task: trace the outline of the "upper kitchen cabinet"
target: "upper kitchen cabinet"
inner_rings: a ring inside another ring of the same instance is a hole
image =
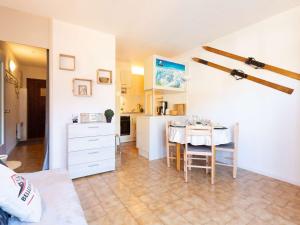
[[[145,90],[150,90],[154,89],[163,91],[178,92],[185,92],[186,86],[185,82],[187,74],[187,67],[186,65],[164,57],[153,55],[145,63],[145,71],[144,86]]]
[[[132,75],[130,70],[123,70],[122,72],[121,70],[120,77],[121,85],[122,87],[131,88],[132,84]]]

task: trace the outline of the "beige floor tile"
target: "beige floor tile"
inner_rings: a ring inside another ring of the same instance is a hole
[[[99,219],[105,215],[105,212],[101,205],[96,205],[96,206],[89,208],[85,210],[84,211],[85,216],[87,221],[90,222],[95,221]]]
[[[107,215],[105,215],[101,217],[96,220],[92,221],[87,224],[91,225],[111,225],[112,223]]]
[[[209,218],[204,212],[197,209],[193,209],[187,212],[182,215],[186,220],[193,224],[202,224],[210,222],[212,218]]]
[[[136,219],[138,224],[141,225],[164,225],[162,221],[155,215],[154,215],[151,213],[147,214],[144,214]]]
[[[128,211],[129,211],[134,218],[138,218],[146,214],[147,214],[147,215],[152,213],[152,211],[145,205],[147,204],[141,203],[137,203],[139,204],[127,206]]]
[[[183,172],[177,172],[173,163],[171,168],[167,168],[165,159],[149,161],[139,156],[135,147],[130,143],[121,145],[122,151],[122,157],[117,159],[117,171],[105,173],[74,180],[74,185],[79,197],[87,219],[90,225],[123,224],[157,225],[180,224],[213,225],[217,224],[240,225],[257,225],[264,224],[285,225],[300,224],[300,187],[289,184],[244,170],[239,169],[237,179],[232,179],[231,168],[217,167],[216,184],[211,186],[209,177],[203,170],[193,169],[190,173],[190,179],[188,183],[184,183]]]

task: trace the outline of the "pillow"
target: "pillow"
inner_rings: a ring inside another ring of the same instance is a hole
[[[10,217],[11,216],[0,208],[0,225],[8,225],[8,221]]]
[[[0,207],[5,211],[13,216],[17,217],[20,220],[24,222],[39,222],[41,218],[42,211],[41,200],[40,196],[38,192],[30,182],[24,178],[8,168],[0,164]]]

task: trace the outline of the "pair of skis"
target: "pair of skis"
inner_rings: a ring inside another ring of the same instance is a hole
[[[292,94],[294,90],[290,88],[258,78],[245,73],[244,72],[240,70],[232,69],[216,64],[199,58],[194,57],[193,59],[194,61],[226,72],[233,76],[238,80],[243,79],[247,79],[252,81],[269,87],[283,92],[288,94]],[[258,69],[259,68],[264,69],[281,74],[282,75],[295,79],[300,80],[300,74],[296,73],[277,67],[273,66],[257,61],[253,58],[250,57],[248,58],[243,57],[227,52],[221,50],[206,46],[202,47],[208,51],[227,57],[243,62]]]

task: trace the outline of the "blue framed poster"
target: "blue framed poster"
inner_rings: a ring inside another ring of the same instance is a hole
[[[166,88],[177,88],[179,89],[184,87],[184,83],[183,78],[185,75],[186,68],[185,65],[165,60],[157,58],[156,59],[155,65],[156,69],[155,82],[156,86],[158,86]]]

